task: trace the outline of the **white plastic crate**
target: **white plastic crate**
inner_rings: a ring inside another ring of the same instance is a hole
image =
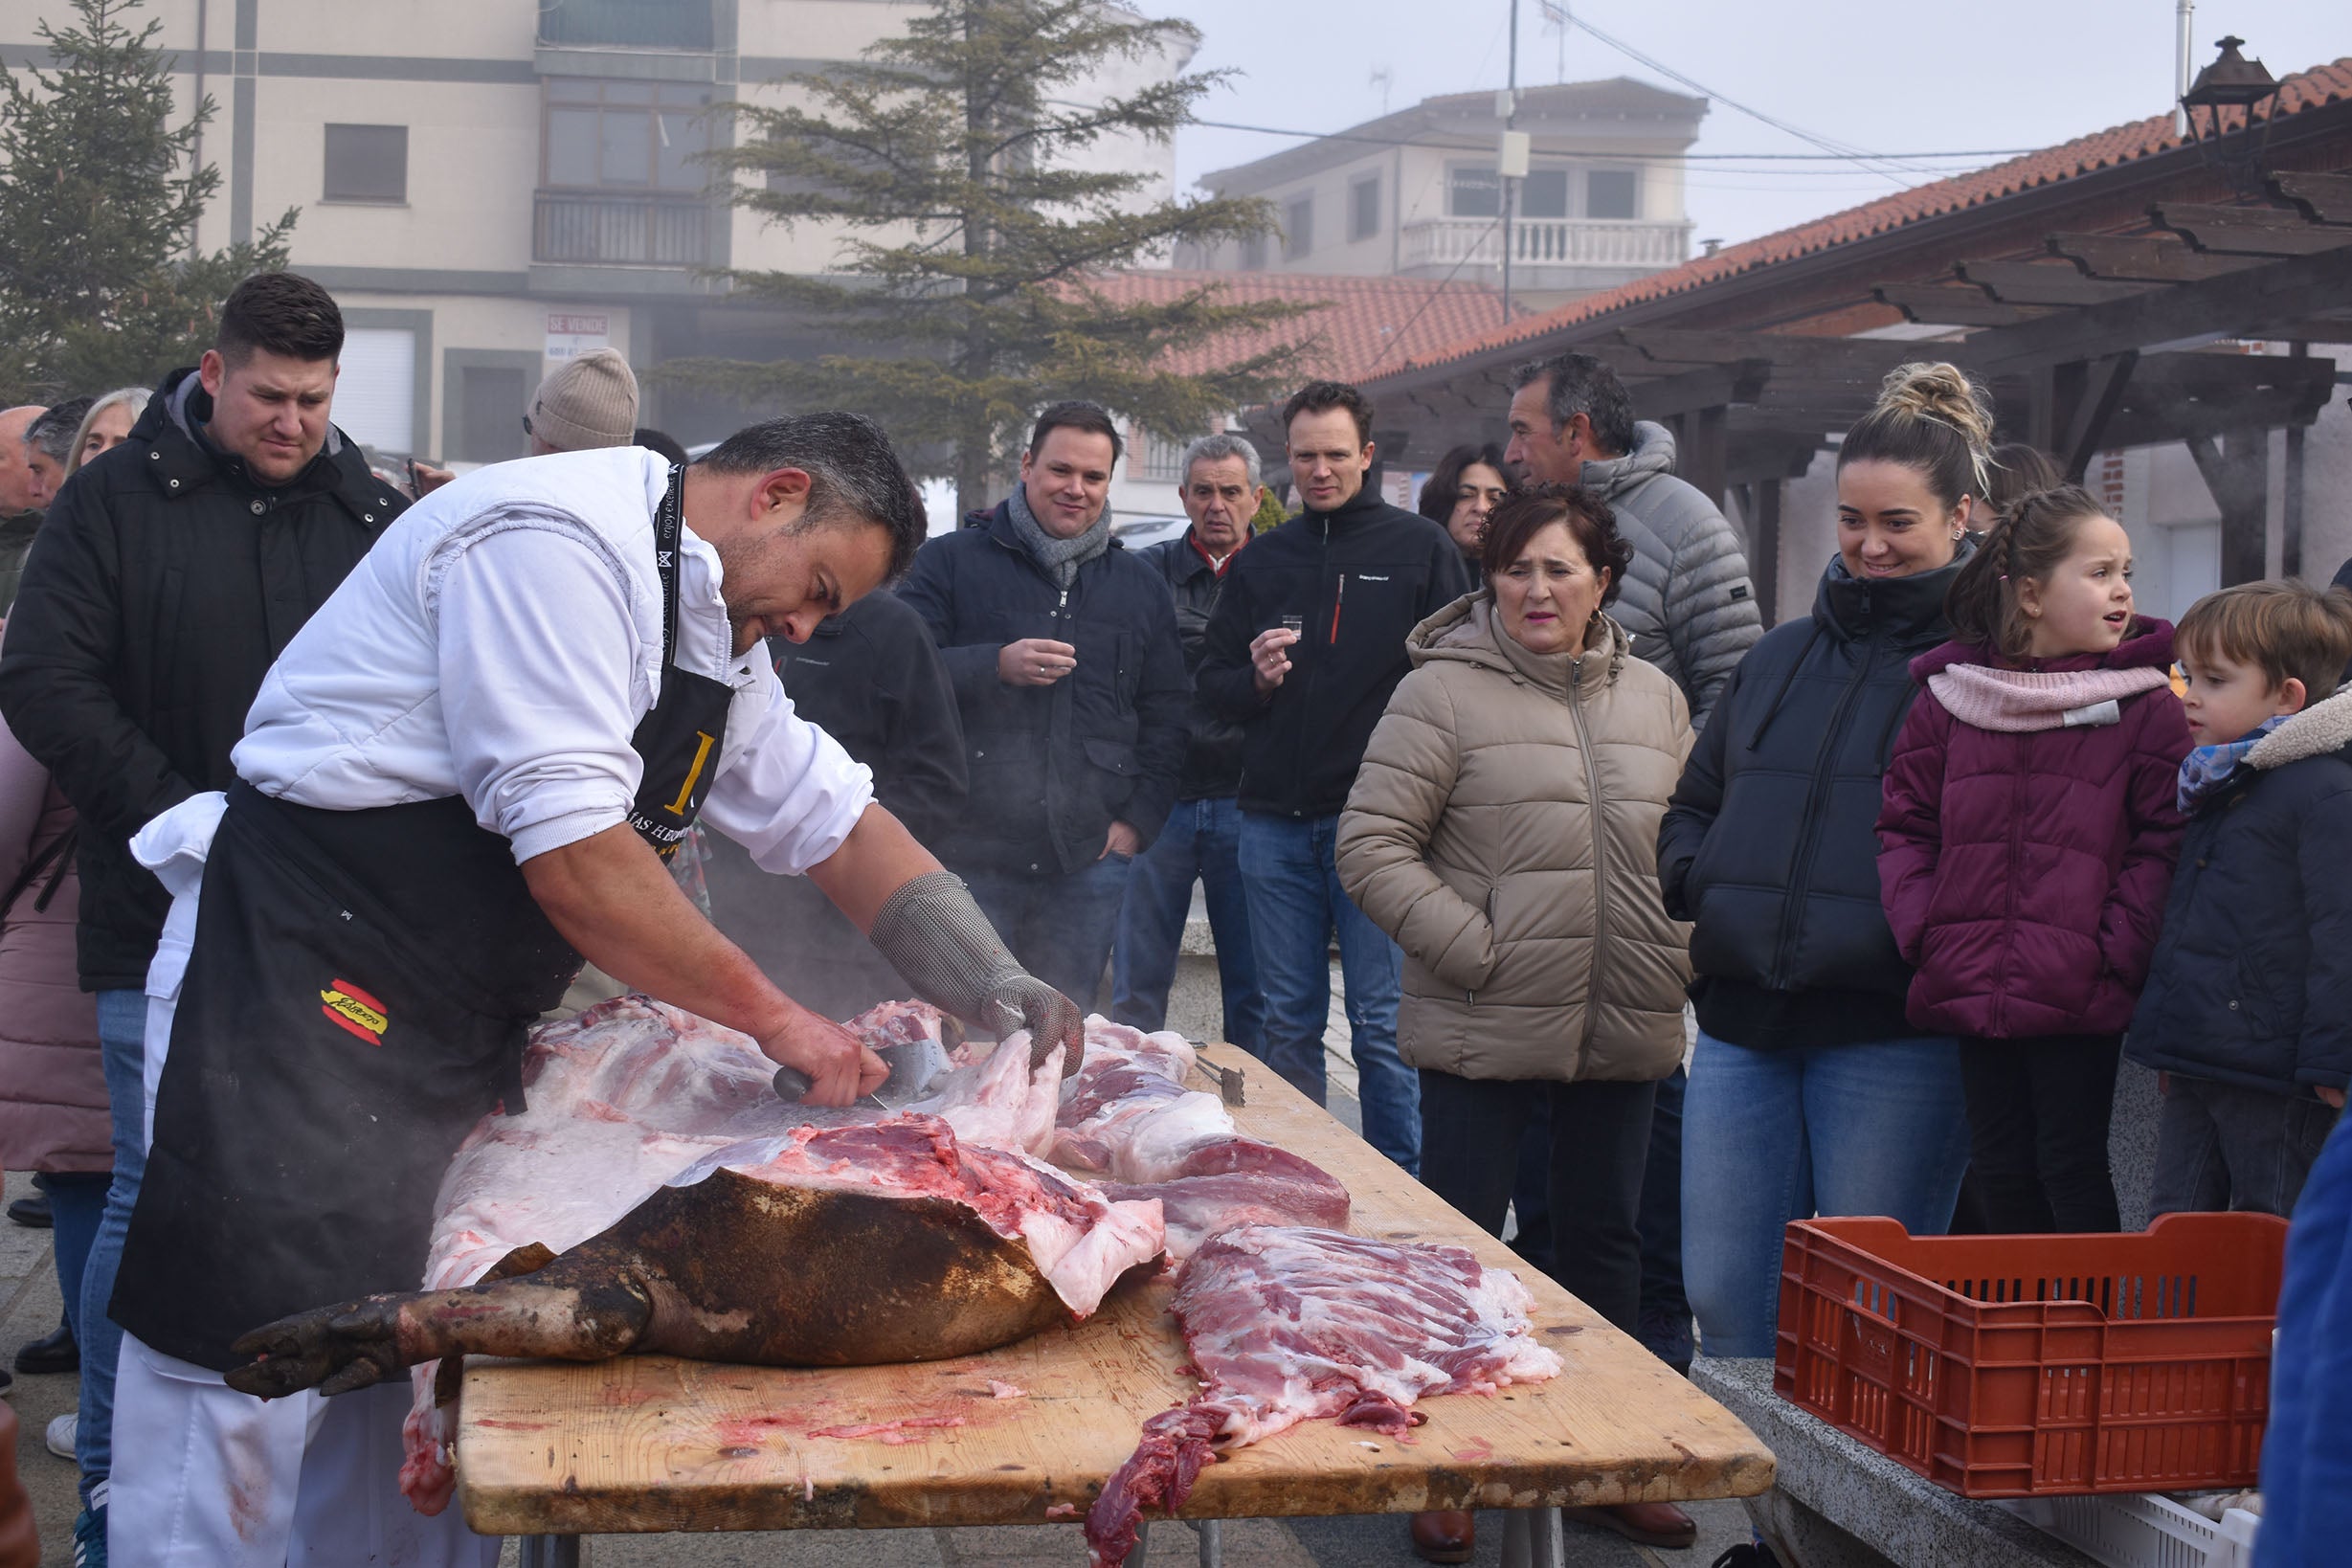
[[[2242,1510],[2228,1510],[2219,1524],[2162,1494],[2113,1494],[2021,1499],[2007,1505],[2038,1528],[2076,1548],[2107,1568],[2251,1568],[2258,1516]]]

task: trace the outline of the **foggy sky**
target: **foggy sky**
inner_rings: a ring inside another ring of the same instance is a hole
[[[1806,132],[1878,154],[2039,147],[2169,108],[2174,66],[2175,0],[1975,0],[1930,6],[1912,0],[1592,0],[1570,10],[1680,74]],[[1199,119],[1317,132],[1340,130],[1383,112],[1376,69],[1391,73],[1386,106],[1398,110],[1429,96],[1504,85],[1506,0],[1136,0],[1147,12],[1188,18],[1205,34],[1195,70],[1237,67],[1242,74],[1200,104]],[[1747,239],[1997,158],[1938,159],[1894,180],[1838,163],[1691,166],[1687,178],[1693,238]],[[2278,77],[2352,54],[2352,4],[2342,0],[2204,0],[2195,8],[2193,70],[2214,56],[2213,41],[2231,32]],[[1177,189],[1188,190],[1201,174],[1298,145],[1297,139],[1193,125],[1176,139]],[[1691,152],[1812,153],[1821,149],[1714,101]],[[1565,80],[1628,77],[1687,92],[1578,29],[1566,33]],[[1537,0],[1519,0],[1521,85],[1562,80],[1559,32],[1545,25]]]

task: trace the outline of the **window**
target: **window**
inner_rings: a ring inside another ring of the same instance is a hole
[[[1457,217],[1496,217],[1500,212],[1500,181],[1494,170],[1468,166],[1454,166],[1448,169],[1448,214]]]
[[[1310,195],[1291,201],[1287,208],[1284,236],[1285,241],[1284,256],[1287,260],[1298,259],[1310,254],[1313,248],[1313,203]]]
[[[328,124],[325,126],[325,171],[323,200],[343,202],[405,203],[408,128],[403,125]]]
[[[1266,259],[1266,242],[1264,235],[1253,235],[1242,242],[1240,249],[1240,270],[1256,271],[1265,269]]]
[[[1587,173],[1586,216],[1594,218],[1630,219],[1638,216],[1638,172],[1630,169],[1596,169]]]
[[[1521,181],[1516,207],[1517,215],[1529,218],[1556,219],[1568,217],[1568,171],[1562,168],[1534,168]]]
[[[1378,235],[1380,228],[1380,182],[1378,174],[1355,181],[1351,187],[1349,236],[1351,242],[1362,241]]]
[[[710,51],[716,44],[710,0],[540,0],[539,41],[551,45],[659,48]]]
[[[709,171],[695,159],[710,146],[706,117],[712,96],[710,88],[621,79],[550,78],[547,84],[544,143],[546,186],[560,189],[621,190],[691,194],[702,192],[710,179]]]

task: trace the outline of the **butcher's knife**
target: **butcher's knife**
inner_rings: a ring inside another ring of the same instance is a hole
[[[945,1046],[938,1040],[927,1038],[908,1043],[873,1047],[890,1071],[883,1086],[862,1098],[885,1109],[897,1109],[931,1095],[952,1065]],[[803,1099],[814,1085],[811,1078],[792,1066],[778,1066],[773,1083],[779,1097],[795,1103]]]

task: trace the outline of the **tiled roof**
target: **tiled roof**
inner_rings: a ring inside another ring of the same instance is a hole
[[[1500,292],[1484,285],[1391,277],[1136,268],[1089,279],[1089,285],[1113,302],[1173,302],[1205,285],[1221,285],[1224,303],[1284,301],[1320,306],[1276,327],[1245,337],[1231,334],[1173,357],[1164,368],[1180,373],[1198,374],[1268,347],[1321,339],[1311,369],[1314,375],[1354,381],[1460,341],[1502,320]]]
[[[1555,309],[1475,333],[1402,362],[1395,355],[1382,366],[1382,374],[1470,357],[1482,351],[1543,337],[1622,308],[1692,291],[1728,279],[2057,182],[2162,153],[2184,145],[2169,111],[1957,176],[1916,187],[1698,258]],[[2352,99],[2352,56],[2284,78],[2276,109],[2284,115]]]

